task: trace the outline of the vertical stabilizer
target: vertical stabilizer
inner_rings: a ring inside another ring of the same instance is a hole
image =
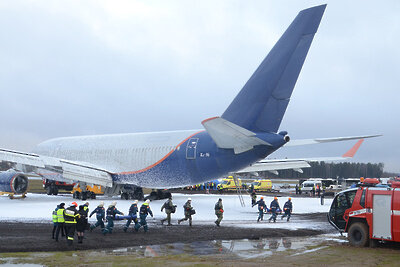
[[[306,9],[301,11],[297,16],[254,73],[237,96],[223,114],[222,118],[249,130],[255,132],[277,132],[290,99],[294,87],[307,54],[314,36],[317,30],[324,12],[326,5],[322,5]]]

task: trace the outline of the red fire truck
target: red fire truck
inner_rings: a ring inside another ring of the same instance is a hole
[[[352,245],[361,247],[369,245],[375,247],[377,240],[400,242],[400,181],[393,181],[391,184],[385,185],[380,184],[378,179],[367,178],[356,188],[345,190],[336,195],[332,203],[328,216],[328,221],[337,229],[342,232],[347,232],[349,241]]]

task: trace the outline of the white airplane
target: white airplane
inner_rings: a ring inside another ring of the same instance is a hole
[[[119,192],[123,184],[157,189],[181,187],[206,182],[233,172],[247,171],[274,170],[293,168],[299,170],[307,160],[264,160],[268,155],[285,145],[298,145],[368,138],[376,135],[290,141],[287,131],[278,131],[280,125],[302,66],[325,9],[326,5],[321,5],[304,10],[300,12],[227,109],[221,116],[207,119],[202,122],[205,130],[198,130],[87,136],[56,138],[41,143],[30,153],[0,149],[0,160],[18,164],[24,172],[33,172],[45,178],[60,181],[71,181],[108,187],[108,192]],[[0,191],[24,190],[24,173],[9,171],[0,174]]]

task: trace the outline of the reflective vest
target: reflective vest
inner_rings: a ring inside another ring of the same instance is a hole
[[[65,209],[61,208],[57,210],[57,219],[59,223],[63,223],[65,222],[64,217],[64,210]]]
[[[65,223],[68,224],[76,224],[76,218],[80,216],[77,212],[75,208],[76,207],[70,207],[64,210],[64,215]]]
[[[57,223],[58,222],[57,217],[57,212],[55,209],[52,213],[52,219],[53,223]]]

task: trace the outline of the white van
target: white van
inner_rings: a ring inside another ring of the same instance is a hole
[[[321,189],[322,189],[322,182],[319,180],[306,180],[308,181],[304,181],[301,186],[301,190],[304,192],[308,192],[312,190],[314,188],[316,189],[318,184]]]

